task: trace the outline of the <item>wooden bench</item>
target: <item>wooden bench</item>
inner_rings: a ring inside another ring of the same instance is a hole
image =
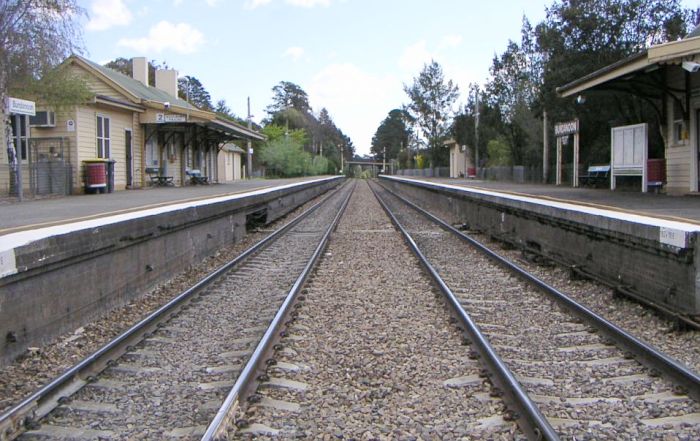
[[[149,177],[151,186],[172,186],[174,185],[172,176],[165,176],[160,174],[160,169],[156,167],[146,167],[145,172]]]
[[[579,182],[581,186],[588,186],[597,187],[607,184],[610,174],[611,165],[593,165],[589,166],[586,173],[579,176]]]
[[[186,175],[189,176],[191,185],[195,185],[199,184],[202,185],[207,185],[209,184],[208,177],[206,176],[202,176],[200,170],[195,169],[193,170],[186,170]]]

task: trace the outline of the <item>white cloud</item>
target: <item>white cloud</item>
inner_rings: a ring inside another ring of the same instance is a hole
[[[213,7],[214,7],[221,1],[219,0],[205,0],[208,6]]]
[[[327,7],[331,6],[331,0],[285,0],[285,3],[296,7],[311,8],[318,6]],[[250,10],[270,4],[273,0],[247,0],[245,4],[244,3],[244,8]],[[208,2],[211,1],[219,1],[217,0],[207,0]]]
[[[259,7],[265,6],[272,2],[270,1],[272,0],[249,0],[244,4],[245,9],[255,9]]]
[[[399,106],[404,99],[400,81],[390,76],[381,77],[372,75],[349,63],[330,64],[314,76],[308,90],[310,100],[316,111],[326,107],[337,126],[347,135],[351,138],[358,153],[368,153],[371,143],[371,139],[380,123],[393,108]]]
[[[299,61],[304,54],[304,50],[303,48],[294,46],[295,47],[289,47],[284,53],[284,57],[288,57],[292,59],[294,62]]]
[[[166,21],[161,21],[151,28],[147,37],[128,39],[130,38],[124,38],[118,41],[117,45],[129,48],[142,53],[159,52],[170,50],[181,53],[188,54],[196,52],[204,42],[204,35],[197,29],[186,23],[173,24]]]
[[[423,68],[424,64],[428,63],[435,58],[435,55],[427,49],[427,44],[425,40],[421,40],[405,48],[399,59],[399,66],[404,73],[415,77]]]
[[[443,37],[439,45],[439,49],[445,49],[458,47],[462,41],[462,36],[454,34],[452,35],[447,35]]]
[[[312,8],[317,6],[321,6],[326,7],[330,6],[331,0],[286,0],[286,3],[295,6],[307,8]]]
[[[90,7],[91,13],[91,17],[85,28],[91,31],[99,31],[106,30],[114,26],[121,26],[128,25],[132,19],[132,14],[122,0],[93,0]]]

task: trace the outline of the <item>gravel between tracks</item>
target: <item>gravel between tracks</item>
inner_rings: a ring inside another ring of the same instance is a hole
[[[520,250],[506,249],[501,242],[496,242],[485,235],[472,235],[483,244],[498,251],[498,253],[546,282],[634,335],[684,364],[696,372],[700,372],[700,331],[694,330],[679,331],[671,321],[655,313],[647,307],[628,299],[616,296],[611,288],[589,280],[572,280],[568,270],[559,266],[539,265],[524,258]]]
[[[301,407],[299,412],[288,412],[257,403],[245,413],[250,427],[260,424],[280,430],[282,437],[381,439],[513,439],[518,430],[513,423],[505,423],[498,417],[504,408],[500,400],[489,397],[489,389],[479,377],[480,366],[469,358],[469,347],[463,346],[460,332],[452,322],[440,294],[436,295],[421,267],[376,201],[365,181],[361,181],[340,224],[303,296],[301,314],[288,329],[289,335],[281,340],[284,350],[276,354],[277,360],[302,367],[292,371],[277,367],[269,369],[269,375],[301,382],[309,386],[304,392],[261,386],[258,392],[266,398],[298,403]],[[448,387],[444,381],[461,377],[466,382],[460,387]]]
[[[250,232],[241,241],[222,248],[201,262],[186,269],[170,280],[159,284],[139,298],[122,307],[112,310],[99,319],[74,331],[58,337],[55,341],[40,348],[32,348],[12,363],[3,367],[0,379],[0,413],[4,412],[75,364],[148,315],[199,280],[205,275],[226,263],[269,234],[270,230],[278,228],[297,216],[324,196],[323,195],[298,208],[284,217],[260,230]]]

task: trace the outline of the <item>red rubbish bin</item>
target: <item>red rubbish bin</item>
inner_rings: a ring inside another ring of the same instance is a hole
[[[103,192],[105,191],[107,186],[106,173],[106,168],[104,160],[90,160],[84,161],[85,171],[85,186],[86,192],[98,191]]]
[[[647,181],[651,183],[651,182],[655,182],[661,183],[665,182],[665,159],[648,159],[647,170]]]

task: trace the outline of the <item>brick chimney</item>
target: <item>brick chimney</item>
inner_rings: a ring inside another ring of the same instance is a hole
[[[143,85],[149,86],[148,75],[148,63],[146,57],[133,57],[132,60],[132,77],[136,80],[140,81]]]
[[[178,94],[178,81],[177,83],[178,71],[170,69],[165,70],[157,69],[155,73],[155,87],[163,91],[176,98],[177,98]]]

